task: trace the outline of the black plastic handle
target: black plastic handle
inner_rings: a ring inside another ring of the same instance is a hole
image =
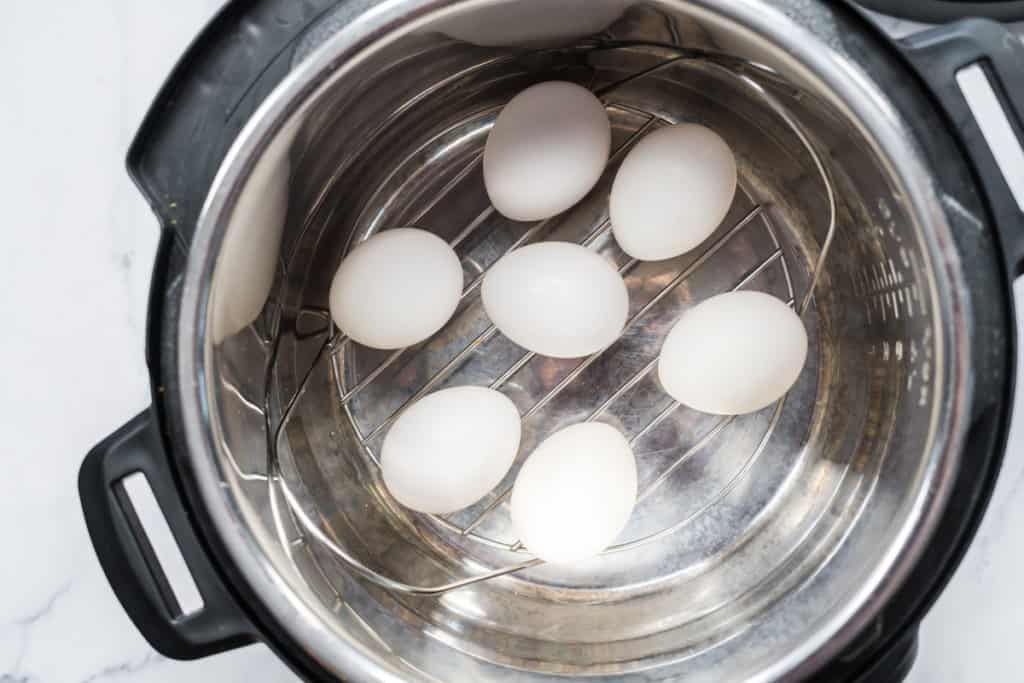
[[[255,642],[255,630],[226,589],[203,549],[184,508],[163,450],[159,431],[149,410],[137,416],[94,448],[85,459],[79,474],[79,493],[88,530],[97,556],[112,588],[134,624],[152,646],[163,655],[176,659],[196,659]],[[203,607],[184,615],[122,484],[124,478],[135,473],[144,474],[163,513],[202,598]]]
[[[176,401],[174,336],[181,272],[203,202],[222,161],[248,118],[289,71],[295,47],[308,29],[337,6],[340,0],[228,0],[187,49],[161,88],[129,148],[126,161],[129,173],[157,216],[163,229],[150,291],[146,357],[153,386],[154,401]],[[79,473],[79,493],[92,543],[114,592],[138,629],[156,650],[175,659],[196,659],[254,642],[257,632],[226,588],[197,535],[175,482],[158,423],[156,407],[135,418],[90,451]],[[166,577],[120,482],[137,471],[147,478],[205,604],[199,611],[183,615]],[[169,418],[168,439],[180,436]]]
[[[1024,258],[1024,213],[1012,195],[1008,184],[956,79],[956,74],[965,67],[976,64],[982,67],[1016,135],[1018,144],[1024,144],[1024,44],[1018,36],[999,23],[981,19],[968,19],[912,35],[903,41],[905,54],[945,111],[966,155],[970,159],[992,214],[1003,249],[1009,277],[1019,274]],[[1024,174],[1024,169],[1009,169],[1011,173]]]

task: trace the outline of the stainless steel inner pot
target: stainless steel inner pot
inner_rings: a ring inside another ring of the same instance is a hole
[[[843,53],[824,8],[808,2],[589,1],[580,2],[351,2],[324,20],[295,59],[292,73],[256,114],[225,163],[202,215],[186,276],[180,339],[189,446],[201,492],[231,553],[276,618],[325,666],[347,680],[532,681],[570,674],[610,680],[769,680],[815,667],[846,644],[898,584],[928,534],[957,464],[966,340],[959,337],[959,266],[926,172],[903,124],[874,84]],[[810,333],[811,353],[798,383],[782,401],[756,414],[725,420],[673,404],[650,371],[669,327],[690,305],[735,287],[769,292],[797,306]],[[637,457],[642,498],[630,524],[611,552],[574,568],[540,566],[515,542],[503,496],[523,458],[550,432],[583,419],[609,422],[630,437]],[[463,384],[488,385],[507,393],[524,415],[524,438],[517,465],[503,484],[477,505],[444,518],[413,514],[389,498],[375,461],[388,426],[404,407],[431,390]],[[550,79],[573,80],[598,92],[612,121],[614,150],[604,177],[578,206],[542,224],[510,221],[492,210],[483,187],[479,155],[501,105],[528,85]],[[607,195],[616,167],[635,140],[656,127],[684,121],[708,124],[737,154],[741,186],[730,214],[712,237],[693,252],[661,263],[635,263],[620,251],[608,231]],[[545,238],[581,242],[617,264],[630,289],[631,319],[623,338],[606,352],[585,359],[559,360],[529,354],[495,331],[481,308],[478,287],[483,273],[510,248]],[[413,225],[451,240],[463,263],[467,288],[456,316],[428,342],[394,353],[361,348],[332,329],[327,312],[328,286],[346,251],[382,229]]]

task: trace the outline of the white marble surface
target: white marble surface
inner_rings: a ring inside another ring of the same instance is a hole
[[[57,3],[7,2],[0,33],[5,59],[0,62],[0,186],[3,190],[0,261],[0,359],[0,420],[4,434],[0,488],[0,683],[235,681],[249,683],[295,680],[263,645],[196,662],[173,662],[154,654],[126,618],[102,574],[89,543],[77,500],[76,474],[83,455],[97,441],[148,403],[143,344],[147,287],[157,236],[155,221],[123,170],[124,151],[159,83],[220,0],[177,0],[173,6],[153,0],[107,0]],[[1016,648],[1024,628],[1024,541],[1017,530],[1024,527],[1024,425],[1018,421],[993,505],[962,568],[924,625],[921,655],[911,679],[915,683],[961,683],[1021,680]]]

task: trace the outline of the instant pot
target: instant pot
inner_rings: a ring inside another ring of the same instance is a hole
[[[161,90],[128,154],[128,169],[163,224],[149,304],[146,353],[154,404],[91,451],[80,471],[80,494],[93,545],[121,604],[148,641],[166,656],[191,660],[261,640],[308,681],[547,681],[578,677],[598,681],[897,681],[912,667],[918,625],[958,564],[989,500],[1004,450],[1016,354],[1011,283],[1024,259],[1024,169],[996,162],[1017,149],[1024,109],[1024,42],[992,19],[965,19],[893,42],[854,5],[810,0],[306,0],[229,2],[195,41]],[[578,566],[553,568],[531,557],[508,526],[507,481],[477,505],[445,517],[413,514],[390,498],[377,471],[380,440],[404,408],[433,390],[461,384],[494,386],[513,399],[523,416],[525,452],[553,429],[587,419],[609,422],[626,433],[636,453],[642,494],[629,527],[606,554]],[[668,327],[688,307],[716,293],[744,288],[770,292],[795,306],[809,332],[810,356],[787,397],[759,413],[727,419],[696,413],[669,400],[650,371]],[[591,194],[567,213],[537,224],[506,220],[488,204],[479,169],[484,140],[503,104],[530,84],[555,79],[585,84],[605,103],[614,135],[608,169]],[[739,190],[729,216],[703,246],[676,259],[640,264],[623,254],[609,234],[606,193],[622,155],[650,130],[687,120],[713,127],[737,155]],[[613,261],[630,289],[631,317],[621,340],[605,351],[582,359],[551,359],[526,352],[498,333],[479,305],[478,283],[507,250],[543,239],[576,240]],[[326,307],[330,279],[346,251],[383,229],[412,225],[448,239],[462,260],[466,289],[453,321],[426,343],[392,352],[363,348],[335,330]],[[184,613],[122,485],[137,472],[146,476],[202,597],[202,608]],[[992,128],[976,119],[960,86],[972,81],[1003,116]],[[993,17],[1016,3],[970,3]]]

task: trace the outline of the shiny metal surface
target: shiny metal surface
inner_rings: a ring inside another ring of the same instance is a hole
[[[345,3],[312,34],[287,80],[253,120],[222,169],[197,232],[183,298],[181,367],[195,474],[230,549],[272,613],[330,669],[350,680],[540,680],[567,674],[614,680],[770,680],[816,667],[845,643],[898,581],[908,556],[925,540],[954,468],[967,385],[958,267],[938,205],[898,119],[829,33],[828,10],[813,3],[764,4],[747,0],[723,6],[693,2],[601,2],[604,29],[578,25],[573,2],[544,2],[545,21],[537,22],[537,4],[470,2]],[[455,384],[485,384],[504,390],[524,414],[523,458],[550,431],[579,420],[605,420],[627,433],[638,456],[642,501],[615,549],[578,567],[554,569],[532,562],[511,533],[502,495],[515,473],[481,504],[446,518],[415,515],[393,503],[379,480],[374,453],[394,416],[422,394]],[[739,286],[768,291],[802,309],[812,344],[808,365],[788,397],[759,413],[727,420],[675,406],[649,373],[666,330],[689,305]],[[531,83],[554,78],[578,81],[603,95],[618,150],[595,190],[571,211],[537,225],[508,221],[488,207],[477,161],[500,105]],[[669,261],[637,264],[618,250],[607,229],[607,190],[621,156],[646,130],[676,121],[700,121],[720,132],[737,154],[741,191],[722,227],[698,250]],[[601,355],[565,361],[526,354],[491,327],[475,295],[483,272],[510,248],[540,238],[587,243],[621,268],[630,291],[632,317],[622,339]],[[428,228],[452,242],[465,268],[466,293],[454,319],[429,342],[395,353],[359,348],[332,331],[325,309],[330,278],[347,249],[380,230],[404,225]]]

